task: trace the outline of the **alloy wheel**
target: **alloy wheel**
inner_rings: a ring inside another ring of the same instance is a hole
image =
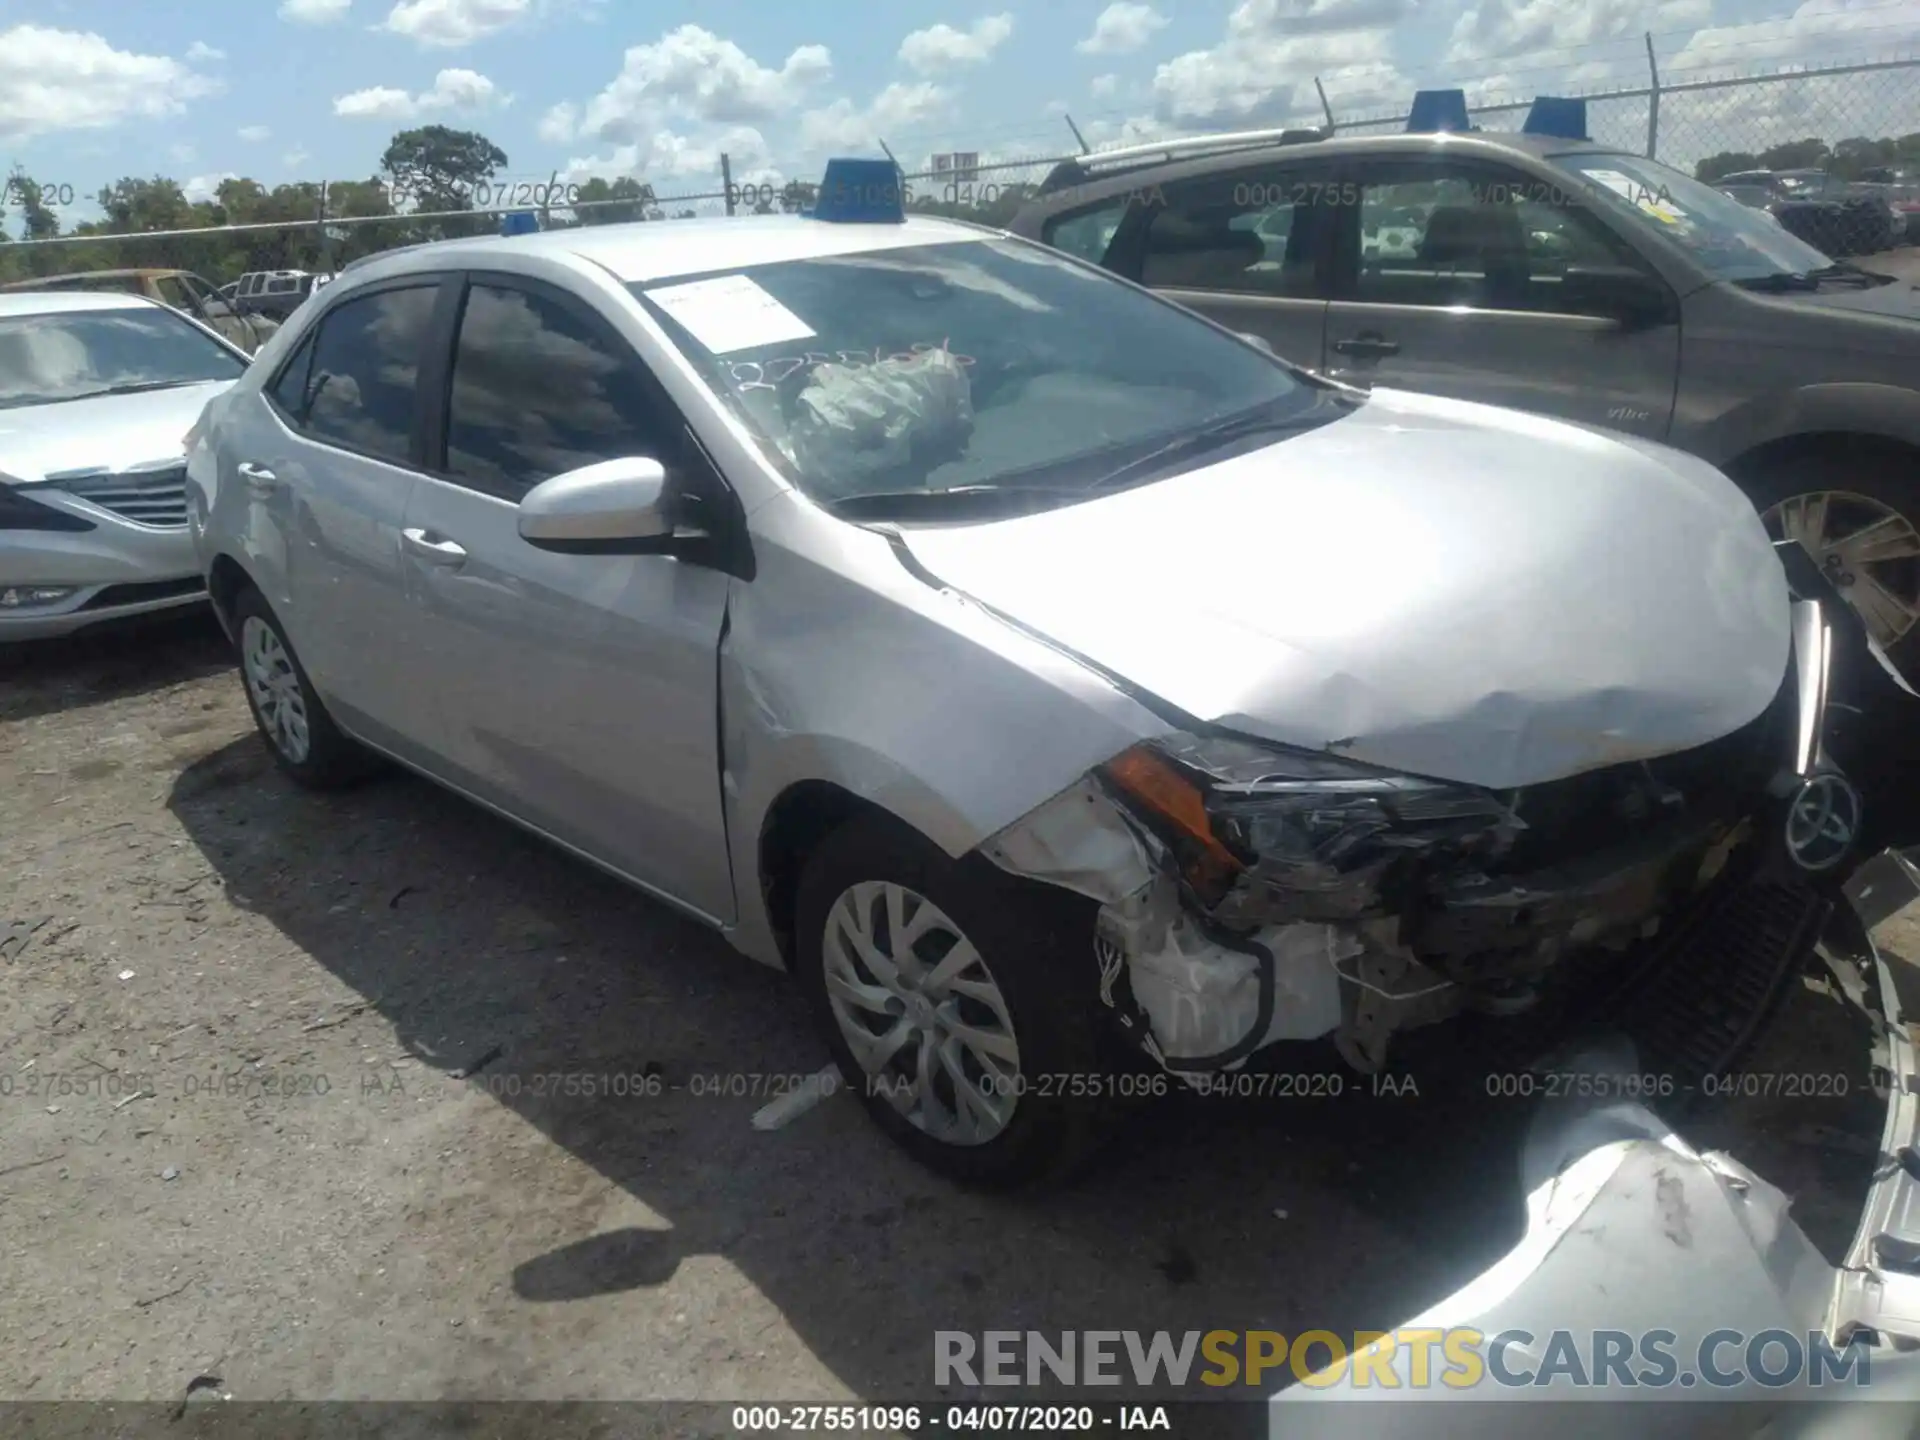
[[[1873,498],[1846,491],[1817,491],[1791,496],[1764,510],[1762,517],[1774,539],[1799,541],[1862,618],[1874,640],[1886,649],[1902,639],[1920,617],[1920,533],[1901,513]]]
[[[304,695],[290,655],[273,628],[258,617],[249,615],[243,623],[241,638],[244,678],[266,736],[287,760],[297,765],[307,760],[310,748],[310,730]]]
[[[824,984],[834,1019],[874,1093],[886,1097],[907,1121],[937,1140],[956,1145],[983,1145],[1003,1132],[1011,1119],[1022,1087],[1019,1051],[1007,1002],[981,955],[955,922],[924,896],[893,882],[863,882],[847,888],[828,910],[822,949]]]

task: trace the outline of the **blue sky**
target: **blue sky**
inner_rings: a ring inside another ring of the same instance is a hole
[[[116,0],[0,0],[0,159],[79,197],[122,175],[169,174],[204,191],[228,173],[265,181],[366,178],[394,130],[431,121],[480,130],[509,154],[511,177],[638,174],[665,196],[715,189],[718,151],[732,155],[737,180],[814,174],[828,153],[870,153],[883,138],[910,170],[941,149],[980,150],[990,158],[1053,155],[1071,148],[1064,110],[1096,144],[1164,133],[1278,123],[1318,109],[1311,81],[1320,75],[1343,117],[1399,109],[1416,83],[1461,83],[1475,96],[1644,83],[1643,32],[1653,31],[1664,68],[1693,73],[1872,57],[1920,49],[1920,0],[1477,0],[1466,4],[1421,0],[938,0],[654,3],[650,0],[179,0],[143,7]],[[1755,130],[1796,123],[1856,132],[1907,113],[1919,70],[1831,83],[1720,94],[1721,109],[1692,126]]]

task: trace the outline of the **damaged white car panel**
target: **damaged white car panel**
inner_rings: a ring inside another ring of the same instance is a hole
[[[1447,399],[1379,389],[1349,417],[1287,441],[1285,470],[1261,450],[1084,505],[962,527],[914,528],[905,544],[932,575],[1213,726],[1409,772],[1502,789],[1697,746],[1745,725],[1774,697],[1787,661],[1787,586],[1753,506],[1706,463],[1676,452],[1661,456],[1558,421]]]
[[[1863,928],[1836,925],[1827,957],[1841,990],[1866,1014],[1876,1033],[1876,1084],[1888,1102],[1879,1155],[1855,1237],[1839,1265],[1828,1264],[1790,1215],[1791,1198],[1728,1154],[1700,1152],[1643,1106],[1625,1101],[1556,1099],[1539,1107],[1520,1168],[1527,1212],[1525,1232],[1513,1248],[1454,1292],[1387,1333],[1364,1366],[1337,1361],[1272,1397],[1270,1434],[1291,1437],[1351,1435],[1355,1417],[1341,1402],[1374,1402],[1363,1423],[1370,1436],[1476,1436],[1509,1428],[1481,1408],[1489,1401],[1519,1404],[1514,1423],[1527,1427],[1527,1403],[1584,1402],[1577,1422],[1565,1411],[1534,1411],[1590,1435],[1636,1437],[1651,1433],[1761,1435],[1782,1440],[1876,1440],[1910,1436],[1920,1419],[1919,1209],[1920,1073],[1907,1019],[1919,975],[1906,960],[1879,952]],[[1454,1365],[1393,1338],[1465,1330],[1500,1348],[1501,1383],[1431,1380]],[[1615,1045],[1556,1061],[1562,1073],[1592,1077],[1595,1095],[1623,1095],[1637,1065],[1629,1047]],[[1908,903],[1920,894],[1920,873],[1892,851],[1861,868]],[[1629,1337],[1603,1381],[1596,1372],[1597,1334]],[[1647,1410],[1688,1402],[1718,1403],[1717,1415]],[[1748,1348],[1768,1332],[1779,1338],[1756,1365]]]

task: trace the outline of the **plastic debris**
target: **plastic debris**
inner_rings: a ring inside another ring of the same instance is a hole
[[[755,1112],[751,1123],[755,1129],[769,1131],[782,1128],[800,1115],[805,1113],[841,1087],[841,1076],[836,1066],[830,1064]]]

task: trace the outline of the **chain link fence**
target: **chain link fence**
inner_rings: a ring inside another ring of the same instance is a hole
[[[1660,73],[1650,54],[1643,83],[1585,93],[1589,133],[1598,142],[1656,158],[1712,181],[1750,170],[1822,169],[1848,189],[1830,204],[1857,201],[1863,183],[1888,191],[1869,228],[1902,196],[1898,178],[1920,172],[1920,58],[1780,69],[1744,76]],[[366,254],[453,236],[498,233],[504,213],[530,206],[499,203],[391,215],[330,211],[327,186],[287,186],[299,215],[242,225],[55,236],[0,245],[0,283],[133,267],[187,270],[218,286],[248,271],[286,269],[328,273]],[[588,202],[570,185],[543,193],[534,187],[497,182],[469,199],[574,201],[535,209],[542,228],[791,211],[811,201],[811,187],[798,183],[741,183]],[[905,199],[912,210],[1002,225],[1033,195],[1049,171],[1071,154],[998,160],[963,172],[929,170],[903,175]],[[1335,134],[1387,133],[1404,129],[1408,115],[1345,112],[1336,86],[1324,102]],[[1471,122],[1489,129],[1518,128],[1533,98],[1469,93]],[[1873,248],[1877,233],[1864,236],[1810,235],[1827,250]],[[385,209],[390,197],[365,184],[350,187],[363,209]],[[370,190],[380,204],[365,205]]]

